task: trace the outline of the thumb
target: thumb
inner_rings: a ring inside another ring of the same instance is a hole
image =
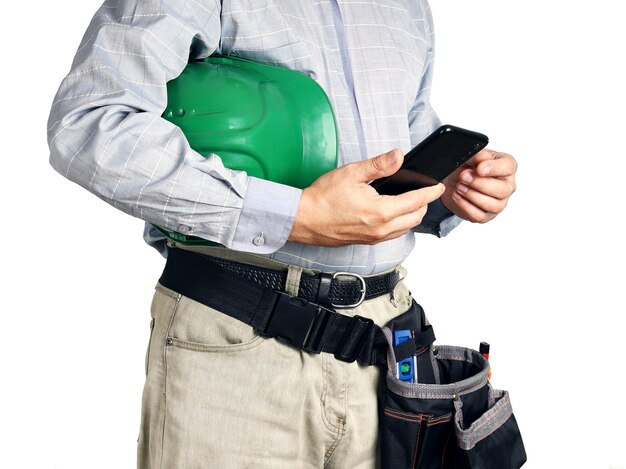
[[[470,161],[472,162],[474,166],[476,166],[482,162],[485,161],[494,159],[494,156],[497,152],[488,149],[484,149],[482,150],[472,157]]]
[[[403,152],[399,149],[395,149],[388,152],[367,160],[354,163],[354,174],[357,180],[363,182],[368,182],[375,179],[392,175],[401,167],[403,160]]]

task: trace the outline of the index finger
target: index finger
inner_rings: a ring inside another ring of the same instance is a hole
[[[441,183],[436,185],[409,191],[395,196],[382,196],[385,207],[385,213],[392,218],[409,213],[413,212],[441,197],[445,190],[445,186]]]

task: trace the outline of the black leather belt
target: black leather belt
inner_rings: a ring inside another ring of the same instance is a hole
[[[302,274],[299,286],[298,297],[315,303],[329,305],[334,308],[353,308],[365,301],[391,292],[401,279],[398,270],[389,273],[365,277],[358,274],[346,272],[322,273],[315,275]],[[276,291],[284,291],[287,278],[287,271],[276,270],[209,256],[204,256],[209,260],[232,272],[236,273],[246,279],[254,282],[260,286]]]

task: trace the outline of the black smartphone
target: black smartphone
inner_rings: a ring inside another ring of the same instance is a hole
[[[399,170],[391,176],[375,180],[370,183],[380,195],[397,195],[412,190],[434,185],[440,182],[471,158],[488,144],[488,137],[482,134],[450,125],[443,125],[436,130],[419,144],[405,155],[403,164]]]

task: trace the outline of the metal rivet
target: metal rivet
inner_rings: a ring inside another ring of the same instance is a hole
[[[173,342],[171,338],[167,338],[169,339],[166,339],[166,345],[170,346],[174,343]]]

